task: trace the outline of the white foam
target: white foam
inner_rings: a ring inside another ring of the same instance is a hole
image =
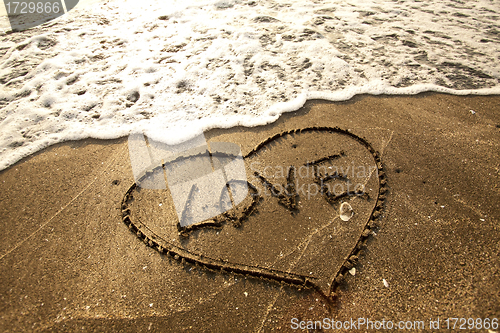
[[[460,95],[473,94],[500,94],[500,50],[499,1],[482,0],[461,4],[450,0],[437,3],[364,0],[316,4],[312,1],[252,1],[236,0],[202,1],[134,1],[128,0],[80,6],[41,28],[1,36],[3,45],[8,48],[0,60],[0,80],[4,83],[0,92],[0,170],[28,155],[57,142],[87,138],[110,139],[141,132],[158,141],[174,143],[191,138],[202,130],[238,126],[256,126],[274,122],[282,113],[299,109],[308,99],[347,100],[358,94],[416,94],[427,90]]]

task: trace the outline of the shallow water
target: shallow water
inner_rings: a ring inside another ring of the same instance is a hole
[[[414,94],[424,91],[438,91],[459,94],[500,94],[500,1],[441,1],[432,3],[401,1],[258,1],[119,1],[83,3],[67,14],[42,26],[22,32],[0,35],[0,170],[22,158],[55,142],[91,137],[114,138],[140,131],[159,141],[178,141],[214,127],[255,126],[275,121],[281,113],[298,109],[308,99],[346,100],[359,93]]]

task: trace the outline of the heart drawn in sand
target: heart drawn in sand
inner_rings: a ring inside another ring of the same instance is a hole
[[[212,151],[197,151],[179,155],[150,166],[127,191],[122,201],[122,220],[145,244],[180,261],[213,270],[246,275],[304,287],[313,287],[326,296],[331,295],[343,280],[343,276],[357,263],[358,255],[381,213],[386,191],[386,181],[379,155],[366,140],[346,130],[327,127],[312,127],[280,133],[264,141],[238,161],[238,152],[221,152],[216,149],[217,143],[210,143]],[[247,177],[225,171],[222,185],[214,181],[207,190],[193,184],[184,188],[184,199],[179,201],[174,185],[179,182],[170,176],[173,169],[185,167],[195,160],[198,166],[204,153],[211,160],[212,170],[224,169],[224,164],[243,163]],[[151,186],[151,179],[165,176],[167,186]],[[150,186],[140,186],[149,182]]]

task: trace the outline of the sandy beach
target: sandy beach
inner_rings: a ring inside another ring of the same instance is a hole
[[[74,332],[257,332],[394,331],[469,331],[500,332],[500,180],[500,31],[498,0],[417,2],[374,0],[341,2],[220,0],[119,1],[90,0],[24,4],[32,13],[11,12],[14,3],[0,5],[0,221],[0,332]]]
[[[344,277],[326,298],[317,290],[257,277],[231,273],[182,262],[145,244],[122,221],[122,199],[134,181],[126,138],[104,141],[91,139],[58,144],[25,159],[0,173],[2,230],[0,244],[1,287],[0,324],[4,331],[73,331],[244,332],[293,331],[293,317],[298,321],[331,319],[345,321],[351,318],[367,318],[373,321],[424,321],[425,327],[419,331],[430,331],[430,320],[441,319],[440,328],[445,329],[445,318],[500,318],[500,241],[500,192],[499,188],[500,96],[455,96],[423,92],[417,96],[403,97],[361,95],[345,102],[308,101],[300,110],[282,115],[279,120],[266,126],[212,130],[205,134],[209,143],[221,141],[236,143],[245,156],[258,144],[279,133],[307,127],[338,127],[366,140],[380,154],[387,191],[382,209],[354,263],[345,267],[344,253],[349,254],[359,238],[371,207],[359,212],[357,201],[351,201],[355,211],[354,219],[344,222],[338,219],[338,204],[324,204],[325,209],[314,208],[301,196],[300,214],[291,215],[276,201],[263,201],[271,207],[251,214],[240,229],[226,224],[221,229],[191,234],[185,251],[198,252],[264,267],[271,257],[290,252],[285,267],[292,273],[303,274],[308,264],[314,265],[315,274],[333,276],[341,269]],[[301,149],[281,148],[279,142],[269,149],[273,162],[309,159]],[[144,194],[137,194],[132,218],[138,215],[144,224],[162,217],[143,209],[152,203],[144,189]],[[248,238],[231,245],[243,233],[264,235],[274,229],[276,243]],[[299,244],[308,238],[308,247],[295,252],[296,243],[280,242],[288,231]],[[222,249],[248,249],[248,256],[238,256]],[[285,226],[300,220],[304,227],[287,230]],[[334,247],[340,255],[334,261],[327,250]],[[274,209],[278,212],[271,218],[261,218]],[[356,147],[345,144],[348,157]],[[307,144],[321,134],[310,133]],[[263,152],[255,161],[264,161],[267,157]],[[251,171],[246,161],[247,175],[251,177]],[[343,230],[335,234],[334,225]],[[235,237],[221,237],[232,232]],[[180,242],[179,234],[172,242]]]

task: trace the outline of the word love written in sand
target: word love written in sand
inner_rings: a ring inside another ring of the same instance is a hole
[[[329,296],[342,281],[343,275],[356,264],[358,255],[381,213],[386,190],[386,181],[379,155],[366,140],[340,128],[314,127],[280,133],[264,141],[242,158],[246,172],[246,181],[240,176],[233,178],[225,171],[223,188],[212,186],[210,194],[218,200],[207,201],[200,188],[192,184],[185,190],[185,203],[181,215],[172,197],[176,192],[168,187],[149,189],[138,186],[156,175],[166,175],[166,183],[170,184],[168,175],[178,166],[189,164],[190,160],[200,159],[200,153],[180,155],[152,166],[128,190],[122,201],[123,222],[148,245],[179,260],[211,269],[269,279],[290,284],[315,288]],[[219,160],[222,167],[237,159],[237,154],[220,153],[207,151],[209,158]],[[183,219],[198,215],[204,212],[217,211],[217,215],[195,223],[182,223]]]

